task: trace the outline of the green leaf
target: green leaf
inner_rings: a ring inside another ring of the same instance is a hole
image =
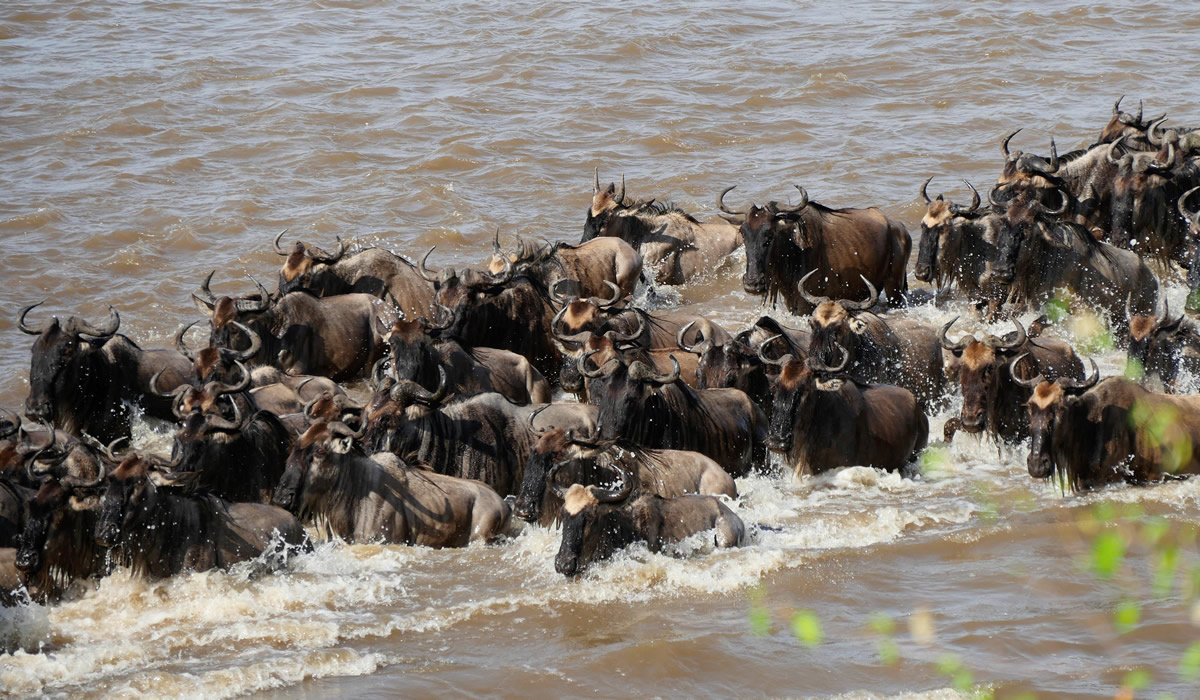
[[[1127,673],[1124,677],[1122,682],[1122,686],[1131,690],[1140,690],[1149,686],[1152,681],[1152,675],[1147,669],[1136,669]]]
[[[1155,569],[1153,588],[1155,595],[1159,597],[1164,597],[1170,594],[1175,579],[1179,561],[1179,549],[1173,545],[1163,548],[1158,554],[1158,559]]]
[[[899,662],[899,653],[898,648],[894,642],[888,638],[879,640],[877,647],[879,658],[881,663],[887,666],[892,666]]]
[[[791,621],[792,631],[795,637],[807,646],[814,647],[823,642],[823,632],[820,620],[812,610],[802,609],[794,614]]]
[[[769,613],[765,606],[759,605],[755,605],[750,608],[748,615],[748,622],[752,633],[757,636],[765,636],[769,634],[771,628]]]
[[[875,613],[870,620],[870,625],[875,632],[884,636],[890,636],[895,632],[896,626],[895,620],[891,617],[882,613]]]
[[[1140,605],[1135,601],[1129,600],[1125,600],[1118,603],[1114,615],[1114,626],[1119,633],[1123,634],[1128,632],[1135,628],[1140,620]]]
[[[1200,677],[1200,642],[1193,642],[1185,651],[1181,658],[1179,666],[1179,673],[1182,679],[1190,683],[1197,681]]]
[[[1102,579],[1111,579],[1121,566],[1124,555],[1124,544],[1119,534],[1112,530],[1106,530],[1097,535],[1093,542],[1092,555],[1092,567],[1095,574]]]

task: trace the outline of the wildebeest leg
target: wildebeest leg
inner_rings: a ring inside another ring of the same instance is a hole
[[[470,538],[471,542],[477,541],[492,542],[504,532],[511,517],[511,504],[507,496],[500,504],[499,509],[490,506],[476,503],[472,510],[471,534]]]

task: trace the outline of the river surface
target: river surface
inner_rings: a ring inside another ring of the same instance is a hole
[[[199,317],[188,296],[211,269],[217,293],[250,292],[249,274],[274,287],[279,261],[269,242],[280,229],[316,244],[380,245],[411,257],[436,244],[432,265],[476,263],[489,251],[492,233],[577,241],[589,205],[593,167],[605,183],[625,175],[630,196],[670,200],[703,219],[714,218],[716,192],[736,183],[729,205],[795,197],[794,183],[831,206],[877,206],[919,231],[921,180],[937,174],[931,189],[965,202],[964,177],[984,189],[1001,170],[1000,139],[1021,126],[1012,147],[1045,154],[1052,135],[1061,152],[1093,142],[1118,96],[1185,125],[1198,125],[1196,42],[1200,14],[1161,2],[779,3],[666,2],[602,7],[594,3],[128,2],[3,3],[0,14],[0,405],[18,409],[26,397],[30,339],[15,326],[17,308],[48,297],[32,321],[56,314],[102,319],[110,302],[122,313],[122,331],[148,347],[166,345],[177,325]],[[739,480],[736,510],[746,522],[766,525],[743,550],[710,552],[699,537],[679,559],[634,548],[572,582],[553,572],[558,533],[531,526],[502,545],[453,551],[325,543],[275,576],[237,568],[146,584],[119,573],[51,608],[24,607],[0,613],[3,646],[23,649],[0,657],[0,692],[37,696],[372,697],[484,696],[953,698],[973,682],[1000,697],[1113,697],[1123,685],[1148,685],[1138,696],[1197,697],[1197,685],[1179,661],[1200,633],[1191,590],[1200,481],[1072,496],[1026,475],[1025,451],[960,437],[947,449],[938,439],[958,400],[932,420],[933,453],[916,479],[854,467],[816,478],[754,476]],[[764,311],[740,286],[741,255],[669,298],[738,330]],[[1123,542],[1124,564],[1111,579],[1094,572],[1093,541],[1106,533]],[[907,311],[935,324],[965,310],[953,303]],[[165,427],[138,425],[139,444],[166,444]],[[1106,375],[1123,368],[1119,350],[1095,353]],[[1178,542],[1178,567],[1162,568],[1163,542]],[[1184,288],[1172,277],[1169,296],[1180,309]],[[806,323],[777,310],[788,326]]]

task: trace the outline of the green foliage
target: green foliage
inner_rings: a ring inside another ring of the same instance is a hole
[[[1140,620],[1141,614],[1140,606],[1136,601],[1130,600],[1124,600],[1118,603],[1114,612],[1113,621],[1114,627],[1119,634],[1124,634],[1135,628]]]
[[[1105,530],[1095,537],[1092,548],[1092,568],[1097,577],[1104,579],[1111,579],[1120,568],[1125,554],[1125,546],[1120,534],[1113,530]]]
[[[1200,642],[1193,642],[1185,651],[1182,656],[1179,665],[1179,673],[1182,679],[1187,682],[1193,683],[1200,679]]]
[[[808,609],[803,609],[795,612],[792,617],[791,624],[793,635],[806,646],[813,647],[820,645],[824,640],[823,630],[819,619],[813,611]]]

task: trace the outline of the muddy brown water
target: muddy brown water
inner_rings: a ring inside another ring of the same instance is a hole
[[[733,183],[730,205],[789,199],[801,183],[814,199],[833,206],[876,206],[918,230],[920,181],[962,202],[964,176],[983,189],[1000,172],[1000,139],[1021,126],[1013,147],[1044,153],[1053,135],[1062,151],[1092,142],[1120,94],[1184,125],[1200,125],[1194,39],[1200,16],[1169,3],[757,3],[671,2],[625,7],[558,3],[134,2],[6,3],[0,10],[0,229],[5,256],[0,291],[0,405],[18,409],[26,394],[30,339],[14,327],[18,307],[49,297],[34,319],[53,314],[102,318],[111,302],[122,314],[122,330],[146,346],[164,346],[178,324],[198,318],[188,295],[212,268],[218,292],[250,291],[249,274],[272,286],[279,262],[269,243],[279,229],[319,244],[382,245],[411,257],[436,244],[433,265],[475,263],[489,250],[491,233],[578,240],[596,166],[605,183],[625,174],[630,195],[672,200],[703,219],[715,216],[714,194]],[[741,517],[768,526],[744,550],[711,552],[697,540],[682,559],[633,550],[571,582],[552,571],[558,533],[532,527],[500,546],[451,551],[327,543],[277,575],[208,572],[150,584],[117,574],[56,607],[4,611],[0,628],[15,653],[0,656],[0,689],[13,695],[270,697],[583,696],[717,696],[955,697],[951,658],[999,696],[1110,697],[1134,668],[1152,672],[1148,692],[1195,698],[1198,687],[1179,672],[1180,657],[1198,635],[1184,575],[1197,561],[1194,540],[1183,542],[1178,577],[1165,593],[1151,586],[1159,555],[1135,523],[1118,530],[1128,542],[1126,564],[1113,580],[1097,579],[1088,564],[1096,508],[1149,513],[1181,532],[1200,515],[1200,484],[1188,482],[1070,497],[1026,475],[1024,452],[966,439],[939,451],[938,468],[914,480],[855,467],[817,478],[750,477],[739,481]],[[763,311],[740,287],[741,256],[666,301],[710,314],[736,330]],[[796,610],[810,610],[820,620],[824,643],[810,648],[791,633]],[[1132,601],[1141,613],[1130,631],[1114,629],[1113,610]],[[939,323],[964,310],[953,304],[905,312]],[[164,426],[138,425],[140,445],[164,444]],[[1120,371],[1119,352],[1097,354],[1105,373]],[[897,663],[880,662],[881,639],[895,644]],[[931,420],[935,437],[957,403]],[[1168,294],[1178,303],[1184,289],[1172,278]]]

